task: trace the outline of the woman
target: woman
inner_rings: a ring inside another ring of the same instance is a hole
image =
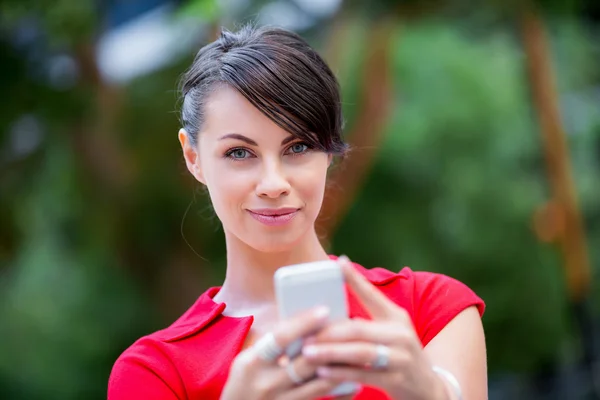
[[[212,288],[200,296],[196,303],[170,327],[139,339],[117,359],[111,374],[108,393],[109,400],[234,399],[321,399],[342,381],[359,382],[361,389],[349,397],[360,399],[442,400],[479,400],[487,398],[485,343],[481,320],[484,304],[467,286],[446,276],[404,269],[397,274],[379,268],[367,270],[343,257],[338,259],[347,281],[351,319],[343,323],[325,324],[328,309],[316,309],[282,322],[277,320],[272,281],[274,271],[281,266],[329,259],[316,234],[314,225],[323,201],[327,171],[334,156],[344,154],[346,147],[341,137],[342,123],[340,94],[336,79],[322,58],[299,37],[282,29],[245,27],[235,34],[224,30],[219,39],[201,49],[182,81],[182,128],[178,133],[188,171],[207,187],[214,209],[224,228],[227,250],[227,273],[222,287]],[[297,338],[306,338],[301,356],[287,363],[281,357],[283,349]]]

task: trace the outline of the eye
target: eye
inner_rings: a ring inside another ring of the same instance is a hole
[[[301,154],[305,152],[310,148],[304,143],[298,142],[300,143],[296,143],[290,146],[289,151],[294,155]]]
[[[235,148],[230,150],[224,155],[228,158],[235,160],[242,160],[250,157],[251,153],[247,150],[242,148]]]

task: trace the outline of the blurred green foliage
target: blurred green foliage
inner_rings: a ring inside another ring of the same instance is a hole
[[[468,39],[457,30],[432,22],[424,22],[399,29],[394,56],[397,102],[378,160],[366,186],[358,198],[335,238],[335,250],[352,249],[351,255],[369,265],[382,265],[395,270],[406,264],[417,269],[440,271],[458,278],[473,287],[487,302],[488,312],[485,318],[491,369],[534,369],[542,359],[554,356],[564,337],[568,326],[563,272],[555,249],[538,243],[530,226],[533,212],[548,196],[545,170],[541,157],[541,145],[528,97],[522,58],[509,35],[498,31],[481,40]],[[585,203],[598,205],[600,194],[598,186],[587,186],[580,193]],[[587,168],[585,173],[600,179],[597,169]],[[590,141],[592,132],[577,132],[585,141]],[[593,147],[587,146],[586,158],[593,158]]]
[[[4,43],[0,48],[0,84],[9,101],[0,111],[0,239],[0,399],[34,399],[103,398],[110,367],[120,352],[138,337],[171,322],[206,287],[218,284],[224,275],[224,247],[222,234],[206,195],[185,170],[178,147],[175,82],[194,55],[153,74],[135,80],[118,90],[117,118],[110,138],[133,170],[126,185],[116,188],[99,177],[80,145],[94,132],[100,100],[93,82],[83,80],[67,91],[51,89],[32,73],[31,61]],[[530,226],[534,210],[549,197],[541,140],[529,97],[522,50],[514,30],[505,25],[491,27],[483,34],[471,34],[472,22],[432,18],[399,22],[392,46],[394,107],[386,128],[386,137],[367,181],[335,235],[330,251],[346,254],[368,267],[381,266],[397,271],[403,266],[449,274],[469,284],[488,304],[485,320],[491,373],[506,371],[534,371],[544,362],[555,359],[572,340],[562,267],[557,249],[537,241]],[[551,25],[553,51],[564,112],[577,187],[589,237],[592,260],[598,266],[600,234],[600,196],[598,154],[600,115],[591,89],[600,82],[594,37],[571,18],[554,18]],[[360,77],[370,45],[365,36],[371,22],[358,12],[350,13],[351,27],[336,67],[344,92],[344,109],[350,131],[360,110]],[[69,10],[59,5],[52,7],[48,19],[56,25],[55,37],[81,37],[98,23],[82,1]],[[24,115],[36,115],[44,128],[38,148],[18,159],[7,156],[14,146],[13,123]],[[213,1],[200,0],[181,12],[185,15],[202,15],[206,21],[221,16]],[[325,23],[305,34],[317,48],[324,48]],[[15,15],[28,4],[13,1]]]
[[[56,45],[71,45],[88,41],[97,28],[98,22],[97,3],[91,0],[4,0],[0,5],[0,21],[5,28],[24,18],[31,18],[31,23],[39,23],[47,34],[49,39]]]
[[[220,8],[218,2],[215,0],[196,0],[184,3],[178,10],[178,15],[182,17],[189,17],[196,18],[200,20],[208,21],[212,22],[224,13]]]

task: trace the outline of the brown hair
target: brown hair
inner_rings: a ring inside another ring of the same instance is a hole
[[[339,85],[334,75],[323,59],[297,34],[280,28],[270,27],[257,28],[249,25],[234,33],[223,29],[219,38],[200,49],[191,66],[182,76],[179,87],[182,99],[181,122],[193,144],[197,144],[197,136],[204,121],[204,105],[211,92],[220,85],[224,84],[234,88],[266,116],[279,126],[304,141],[312,148],[332,154],[343,155],[347,147],[342,138],[343,119],[342,115]]]

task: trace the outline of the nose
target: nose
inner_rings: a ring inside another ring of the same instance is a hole
[[[259,197],[276,198],[290,193],[291,186],[281,167],[280,163],[276,162],[264,162],[260,178],[256,188],[256,193]]]

